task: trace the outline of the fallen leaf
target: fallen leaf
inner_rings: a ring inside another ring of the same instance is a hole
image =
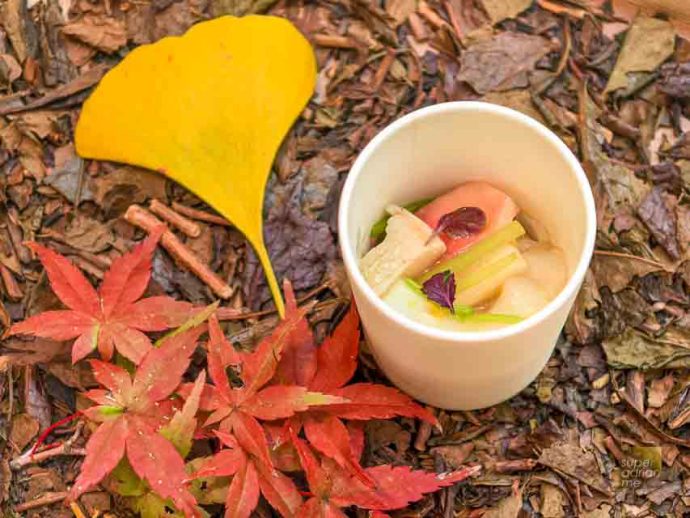
[[[88,183],[93,191],[92,197],[98,204],[102,206],[108,216],[117,216],[124,213],[132,203],[141,203],[152,198],[167,200],[166,179],[159,175],[136,167],[124,166],[111,171],[93,180],[89,179]]]
[[[158,231],[145,240],[130,252],[113,261],[97,292],[81,272],[63,256],[35,243],[30,246],[36,252],[44,266],[54,292],[68,309],[43,312],[13,325],[9,333],[37,336],[59,340],[76,339],[73,345],[72,357],[73,363],[82,359],[97,349],[105,360],[110,359],[116,350],[137,365],[151,348],[151,341],[143,332],[162,331],[179,325],[188,319],[195,311],[190,303],[175,300],[166,296],[141,298],[149,283],[153,251],[164,229],[161,225]]]
[[[664,64],[661,68],[661,77],[659,81],[659,89],[664,93],[672,97],[680,99],[687,99],[690,95],[690,62],[682,63],[670,63]]]
[[[414,12],[417,8],[418,0],[387,0],[385,3],[385,9],[388,14],[395,21],[395,25],[398,26],[406,21],[410,14]]]
[[[3,81],[5,84],[10,85],[21,76],[22,68],[14,57],[9,54],[0,54],[0,81]]]
[[[535,107],[532,101],[532,97],[528,89],[521,88],[502,92],[490,92],[482,98],[483,101],[508,107],[521,112],[540,122],[544,122],[541,113]]]
[[[610,489],[609,482],[603,478],[600,472],[596,458],[590,451],[583,450],[578,444],[574,444],[570,442],[563,441],[558,442],[543,450],[540,455],[539,462],[546,466],[559,471],[586,484],[592,488],[606,495],[610,495]]]
[[[65,24],[62,29],[63,34],[67,35],[102,51],[108,53],[114,53],[126,44],[126,31],[124,23],[112,17],[102,16],[88,13],[80,19]]]
[[[316,220],[304,214],[300,208],[303,188],[301,182],[295,185],[289,198],[284,203],[276,203],[270,208],[265,224],[265,237],[267,249],[276,274],[281,278],[289,278],[295,290],[308,290],[321,282],[327,269],[328,262],[337,256],[336,244],[327,223]],[[245,280],[244,285],[246,300],[249,306],[257,309],[270,299],[270,289],[265,277],[261,275],[262,267],[255,253],[250,253],[243,276]]]
[[[86,444],[86,455],[79,474],[70,492],[70,498],[74,499],[98,483],[119,464],[122,458],[126,457],[135,473],[154,487],[157,494],[174,502],[175,506],[189,516],[199,516],[194,510],[195,500],[184,483],[187,478],[183,459],[174,446],[157,431],[169,421],[172,408],[170,397],[179,384],[197,344],[197,340],[206,327],[200,324],[164,340],[159,347],[150,349],[141,362],[133,377],[122,367],[96,360],[90,361],[96,379],[105,388],[91,390],[85,394],[97,405],[85,410],[85,415],[99,425]]]
[[[531,6],[533,0],[480,0],[491,21],[494,25],[506,19],[516,17],[517,15]]]
[[[239,16],[262,13],[268,10],[278,0],[211,0],[211,14],[215,17],[226,15]]]
[[[561,518],[565,516],[563,506],[565,502],[562,491],[557,487],[548,483],[541,483],[541,503],[540,512],[544,518]]]
[[[489,39],[475,43],[466,49],[460,56],[461,66],[458,80],[468,82],[479,94],[485,94],[491,91],[499,91],[528,86],[529,73],[533,70],[538,60],[547,54],[551,49],[549,42],[541,37],[522,33],[502,32]]]
[[[603,341],[602,345],[610,366],[617,369],[636,369],[645,370],[667,368],[685,368],[690,367],[690,347],[683,343],[675,341],[666,341],[664,337],[652,338],[638,331],[628,328],[621,334]]]
[[[637,210],[637,214],[647,227],[656,240],[672,258],[676,260],[680,258],[680,250],[677,235],[677,222],[675,210],[675,205],[677,202],[674,197],[665,194],[662,188],[656,186],[645,197],[642,201]]]
[[[102,252],[112,245],[114,238],[112,232],[109,228],[100,222],[82,215],[78,215],[70,223],[62,235],[64,242],[77,249],[89,252],[96,253]]]
[[[23,63],[30,54],[26,33],[27,29],[26,25],[29,19],[26,2],[22,0],[8,0],[4,5],[2,12],[3,26],[7,34],[20,63]]]
[[[639,16],[634,21],[627,33],[617,61],[604,91],[609,92],[624,88],[623,96],[636,89],[640,76],[632,74],[643,72],[649,72],[653,71],[672,55],[675,47],[675,30],[669,22],[645,16]]]
[[[80,179],[81,159],[77,159],[65,165],[63,169],[54,172],[44,178],[43,183],[52,187],[66,198],[70,203],[77,204],[77,195],[81,201],[90,201],[94,200],[93,185],[93,180],[84,174],[82,183]]]
[[[316,66],[314,54],[307,40],[287,20],[268,16],[249,16],[244,18],[224,17],[197,24],[181,38],[166,38],[155,44],[139,47],[108,73],[84,105],[75,133],[77,151],[81,156],[137,164],[165,174],[190,189],[240,229],[251,243],[263,266],[278,311],[282,315],[284,309],[278,285],[264,243],[262,215],[266,181],[280,143],[312,94],[316,78]],[[161,91],[155,84],[176,85]],[[143,132],[142,123],[156,130]],[[203,52],[206,59],[198,60],[198,53]],[[114,104],[124,109],[112,110]]]
[[[628,286],[634,277],[641,277],[647,274],[661,270],[660,266],[653,264],[632,256],[609,256],[601,254],[595,254],[591,263],[591,268],[598,286],[608,286],[614,293],[618,292]]]
[[[607,198],[609,211],[614,212],[622,207],[638,206],[643,196],[648,189],[643,181],[637,178],[632,170],[619,163],[613,162],[603,150],[604,140],[602,134],[602,127],[597,121],[600,111],[588,93],[586,83],[583,82],[579,92],[579,125],[580,147],[583,159],[583,163],[593,188],[601,187]]]
[[[671,373],[666,376],[652,380],[648,393],[647,405],[652,408],[661,408],[666,402],[675,383],[674,377]]]
[[[14,416],[13,415],[9,439],[19,451],[23,451],[36,436],[38,434],[40,426],[38,421],[25,412]]]
[[[518,490],[509,496],[500,501],[497,506],[486,511],[482,516],[484,518],[517,518],[522,506],[522,492]]]

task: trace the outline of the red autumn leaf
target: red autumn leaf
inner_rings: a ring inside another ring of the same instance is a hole
[[[330,415],[321,415],[306,419],[304,423],[304,429],[306,437],[310,444],[320,452],[331,458],[342,467],[350,471],[367,485],[372,485],[372,480],[366,473],[359,463],[359,458],[353,450],[349,431],[340,419]]]
[[[397,416],[414,417],[436,425],[437,420],[431,413],[416,403],[407,395],[394,388],[376,384],[364,383],[358,383],[330,391],[331,394],[347,399],[348,403],[331,405],[324,410],[332,414],[345,419],[359,420],[380,419],[387,419]]]
[[[359,318],[354,303],[330,337],[326,338],[317,350],[317,371],[308,386],[311,390],[326,391],[341,387],[351,379],[357,367],[360,334],[359,329]]]
[[[375,384],[358,384],[343,387],[351,378],[356,370],[360,336],[358,315],[354,304],[330,337],[326,338],[316,351],[317,369],[313,377],[308,383],[309,389],[321,391],[347,399],[347,403],[329,405],[312,409],[301,417],[301,421],[292,423],[297,430],[303,423],[307,439],[321,454],[334,459],[341,467],[360,479],[363,483],[371,485],[372,481],[360,465],[359,460],[363,438],[356,445],[356,450],[352,447],[350,434],[340,418],[360,420],[387,418],[397,416],[416,417],[436,424],[434,416],[414,402],[411,398],[393,388]],[[303,347],[305,343],[293,338],[287,342],[286,354],[290,352],[290,347]],[[294,311],[294,302],[288,306]],[[298,355],[293,350],[293,357]]]
[[[211,412],[204,426],[217,425],[222,433],[229,434],[246,457],[246,466],[232,466],[235,475],[228,494],[238,494],[250,490],[245,486],[256,479],[256,491],[260,491],[273,507],[282,513],[293,514],[301,504],[302,500],[292,480],[276,471],[271,459],[268,440],[261,421],[271,421],[290,417],[315,405],[326,405],[346,401],[340,398],[309,391],[306,387],[297,385],[266,385],[273,377],[283,350],[298,329],[302,329],[305,311],[292,307],[284,319],[268,337],[261,341],[252,353],[238,353],[224,336],[217,319],[210,319],[210,339],[207,345],[208,373],[214,385],[206,387],[200,399],[201,409]],[[222,450],[219,457],[204,465],[203,471],[208,477],[214,470],[220,474],[224,458],[236,459],[236,454],[227,454]],[[241,516],[250,511],[245,503],[240,507],[234,502],[231,512]],[[240,376],[241,384],[231,383],[228,377],[228,369],[232,369]],[[186,385],[180,392],[185,397],[190,391]],[[253,493],[247,493],[248,502],[253,502]]]
[[[288,342],[283,351],[283,355],[275,373],[274,380],[280,384],[308,386],[316,374],[317,364],[317,349],[314,342],[313,334],[306,319],[301,319],[294,331],[290,336]],[[287,315],[292,315],[298,311],[297,305],[293,289],[289,281],[285,280],[283,286]]]
[[[230,518],[249,518],[253,510],[257,507],[260,492],[257,472],[253,462],[249,461],[244,454],[239,468],[233,477],[227,494],[225,506],[225,517]]]
[[[461,481],[478,472],[480,467],[465,468],[451,473],[440,475],[423,471],[413,470],[407,466],[397,466],[384,465],[364,469],[374,483],[374,487],[369,487],[340,467],[330,459],[325,458],[320,462],[307,444],[293,432],[293,440],[305,472],[310,489],[314,496],[304,504],[299,513],[300,518],[313,518],[327,516],[339,516],[337,509],[354,505],[363,508],[377,510],[391,510],[404,507],[420,499],[426,494]]]
[[[97,484],[110,472],[125,455],[137,475],[146,480],[152,489],[164,499],[170,498],[180,511],[187,516],[198,516],[194,498],[185,486],[186,475],[183,458],[172,443],[160,434],[162,428],[169,423],[173,408],[170,397],[177,387],[188,365],[198,339],[205,330],[204,324],[197,326],[163,340],[159,348],[152,348],[144,357],[133,377],[121,367],[97,360],[91,361],[96,380],[104,386],[105,390],[93,390],[85,393],[98,404],[83,413],[93,420],[102,423],[91,436],[87,444],[87,454],[81,471],[70,493],[72,500]],[[203,377],[193,396],[200,397]],[[182,409],[182,415],[190,415],[192,408]],[[194,400],[189,405],[196,406]]]
[[[34,242],[27,245],[36,252],[45,269],[53,291],[69,310],[48,311],[14,324],[10,330],[10,334],[25,334],[58,340],[75,339],[72,354],[73,363],[80,360],[97,348],[102,358],[109,360],[115,349],[137,365],[151,348],[151,341],[143,332],[162,331],[178,325],[187,319],[194,310],[190,303],[177,301],[167,296],[160,296],[139,300],[148,285],[154,249],[164,230],[162,226],[130,252],[114,260],[97,292],[79,270],[63,256]]]

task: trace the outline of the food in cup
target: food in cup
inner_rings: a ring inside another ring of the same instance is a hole
[[[539,311],[562,290],[568,278],[563,251],[552,243],[542,225],[523,213],[508,194],[486,182],[466,182],[435,198],[415,201],[404,206],[387,205],[385,217],[373,226],[370,235],[374,245],[360,260],[360,268],[365,279],[374,292],[388,305],[409,318],[427,325],[447,330],[474,331],[501,327],[517,323]]]

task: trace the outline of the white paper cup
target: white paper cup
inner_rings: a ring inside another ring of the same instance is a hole
[[[538,122],[514,110],[482,102],[451,102],[420,109],[401,118],[380,132],[365,148],[355,162],[344,185],[339,208],[339,232],[342,255],[366,336],[378,364],[393,383],[416,399],[438,407],[450,409],[476,409],[496,404],[518,393],[535,378],[548,360],[583,279],[594,248],[596,218],[593,197],[585,174],[576,158],[558,137]],[[526,213],[544,223],[554,244],[561,247],[565,254],[569,274],[566,286],[545,308],[520,323],[499,329],[476,332],[464,332],[435,329],[409,319],[388,306],[369,287],[358,267],[359,258],[368,250],[370,228],[383,214],[388,203],[402,204],[440,194],[464,181],[482,179],[509,193]]]

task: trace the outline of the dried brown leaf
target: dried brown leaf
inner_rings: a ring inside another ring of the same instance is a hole
[[[645,16],[638,16],[626,34],[624,43],[615,66],[604,91],[609,92],[624,88],[624,95],[637,87],[636,77],[630,74],[641,72],[650,72],[654,70],[673,54],[675,46],[675,30],[669,22]]]
[[[20,451],[24,450],[39,432],[39,422],[27,413],[22,413],[13,416],[9,439],[17,448]]]
[[[500,91],[529,86],[529,73],[534,70],[536,63],[552,49],[548,41],[541,37],[522,33],[502,32],[488,39],[478,42],[470,46],[461,55],[461,68],[457,80],[468,82],[479,94],[485,94],[492,91]]]
[[[568,442],[559,442],[543,450],[539,458],[539,462],[544,465],[567,475],[586,484],[590,487],[606,495],[610,494],[610,484],[601,476],[596,459],[593,453],[582,449],[579,445]]]
[[[493,25],[506,19],[517,17],[517,15],[531,6],[533,0],[480,0]]]
[[[627,369],[631,368],[643,370],[666,368],[690,368],[690,345],[686,342],[666,340],[663,336],[659,338],[651,338],[641,332],[628,328],[621,334],[603,341],[602,345],[609,365],[614,368],[621,369]]]
[[[114,53],[126,44],[126,31],[124,23],[111,17],[88,14],[80,19],[66,24],[62,30],[64,34],[78,40],[102,51],[108,53]]]
[[[661,245],[671,258],[676,259],[680,259],[680,250],[677,235],[677,225],[675,207],[677,200],[672,195],[665,195],[662,188],[656,186],[645,197],[642,201],[637,210],[638,215],[645,224],[657,242]]]

